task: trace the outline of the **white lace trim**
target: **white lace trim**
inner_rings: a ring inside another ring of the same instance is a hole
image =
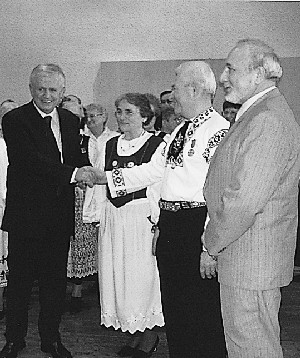
[[[150,313],[146,316],[140,313],[138,316],[132,316],[126,320],[122,321],[115,315],[107,312],[101,312],[101,323],[108,327],[112,326],[115,330],[120,329],[124,332],[128,331],[132,334],[138,331],[144,332],[146,328],[147,329],[151,329],[157,326],[161,327],[164,326],[164,320],[162,312],[154,312]]]

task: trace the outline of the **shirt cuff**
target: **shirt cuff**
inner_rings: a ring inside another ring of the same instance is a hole
[[[77,172],[79,168],[75,168],[72,174],[71,178],[70,183],[76,183],[75,177],[76,177]]]

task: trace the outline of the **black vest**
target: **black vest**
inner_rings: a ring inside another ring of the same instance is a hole
[[[112,171],[113,169],[124,168],[128,168],[145,163],[149,162],[152,156],[156,149],[163,140],[159,137],[152,135],[137,152],[129,156],[119,156],[117,153],[117,147],[118,137],[114,137],[109,140],[106,145],[105,164],[105,171]],[[115,207],[120,207],[133,200],[146,197],[146,188],[140,190],[129,194],[125,194],[116,198],[112,198],[108,187],[107,190],[107,197]]]

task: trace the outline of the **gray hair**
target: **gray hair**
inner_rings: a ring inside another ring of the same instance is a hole
[[[64,88],[65,87],[66,79],[61,67],[55,64],[40,64],[34,68],[31,73],[30,78],[30,83],[31,85],[34,81],[35,77],[39,74],[44,72],[47,73],[51,74],[55,73],[59,75],[61,77],[63,84]]]
[[[13,109],[14,109],[20,106],[14,101],[10,99],[3,101],[0,106],[0,124],[2,123],[2,119],[4,115]]]
[[[279,59],[273,48],[272,48],[259,39],[245,39],[238,41],[234,49],[237,48],[242,48],[244,47],[248,49],[250,58],[249,70],[255,69],[259,67],[264,68],[265,72],[265,78],[273,81],[278,82],[282,76],[283,72]]]
[[[175,71],[176,75],[180,73],[184,70],[184,75],[186,83],[193,85],[196,87],[200,87],[208,94],[214,97],[216,90],[217,86],[215,76],[210,66],[206,62],[202,61],[189,61],[181,64]]]
[[[104,125],[105,125],[108,119],[108,113],[106,109],[101,105],[96,103],[92,103],[85,106],[86,113],[87,112],[94,110],[98,112],[100,114],[104,114],[106,119]]]

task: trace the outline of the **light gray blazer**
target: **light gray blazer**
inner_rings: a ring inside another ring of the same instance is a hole
[[[211,162],[204,189],[210,219],[205,232],[204,240],[210,254],[218,255],[219,282],[224,284],[247,289],[262,290],[288,285],[292,279],[297,225],[297,200],[300,169],[300,129],[285,99],[276,88],[257,100],[232,127],[217,149]]]

